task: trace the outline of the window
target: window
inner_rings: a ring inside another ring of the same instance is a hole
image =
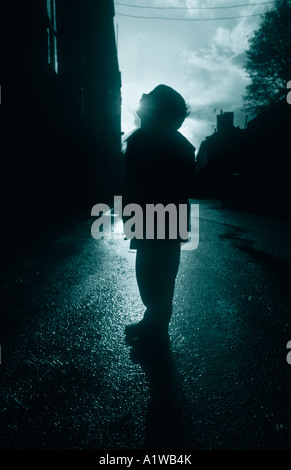
[[[46,4],[47,6],[48,25],[47,29],[48,43],[48,63],[51,67],[54,72],[58,73],[57,47],[57,36],[56,13],[56,4],[55,0],[47,0]]]

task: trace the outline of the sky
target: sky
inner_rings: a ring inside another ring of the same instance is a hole
[[[260,15],[272,7],[272,3],[261,0],[115,0],[115,26],[119,65],[122,81],[122,129],[125,137],[140,125],[135,112],[141,95],[149,92],[157,85],[164,84],[172,87],[182,95],[190,107],[191,112],[179,131],[198,149],[205,136],[213,134],[216,124],[216,115],[222,112],[234,111],[234,126],[245,127],[246,113],[242,111],[242,99],[248,80],[244,67],[249,39],[260,24]],[[136,18],[136,16],[173,18],[168,20]],[[230,17],[238,17],[233,19],[224,19]]]

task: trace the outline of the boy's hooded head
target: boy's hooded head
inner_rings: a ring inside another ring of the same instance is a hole
[[[141,120],[142,125],[167,129],[172,130],[176,130],[180,128],[188,114],[188,108],[182,96],[172,88],[165,85],[159,85],[148,94],[143,94],[139,104],[139,108],[137,113]]]

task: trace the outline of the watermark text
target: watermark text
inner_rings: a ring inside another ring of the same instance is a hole
[[[178,204],[170,203],[166,205],[160,204],[146,204],[144,208],[135,203],[130,203],[122,207],[122,196],[114,196],[113,212],[108,205],[101,203],[94,205],[91,211],[91,215],[98,218],[93,223],[91,229],[92,237],[97,240],[104,239],[126,239],[166,240],[180,240],[182,245],[182,250],[193,250],[197,248],[199,243],[199,204]]]

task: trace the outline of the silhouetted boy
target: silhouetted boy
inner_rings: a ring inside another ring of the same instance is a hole
[[[166,239],[157,239],[156,230],[154,239],[146,239],[146,220],[145,216],[147,204],[175,204],[178,209],[178,204],[189,204],[189,198],[193,189],[195,171],[194,146],[178,131],[188,114],[187,106],[182,96],[170,87],[161,84],[148,94],[142,95],[137,113],[141,120],[141,128],[135,131],[127,140],[127,148],[125,158],[125,172],[124,197],[126,204],[131,203],[139,204],[143,208],[144,216],[144,239],[131,239],[130,247],[136,250],[136,276],[141,298],[146,308],[143,319],[138,323],[127,326],[125,331],[127,336],[131,338],[137,337],[141,339],[168,336],[168,328],[172,312],[172,303],[176,278],[180,260],[181,240],[178,229],[176,239],[169,239],[169,223],[166,227]]]

